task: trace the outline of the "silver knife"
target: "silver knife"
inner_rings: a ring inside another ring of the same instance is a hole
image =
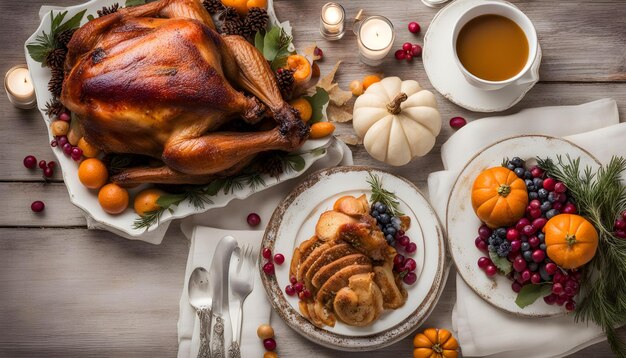
[[[216,248],[210,270],[210,281],[213,286],[212,291],[214,296],[212,300],[213,304],[213,322],[212,327],[211,341],[210,345],[212,358],[226,358],[224,333],[227,327],[230,327],[229,296],[229,275],[230,261],[233,252],[237,246],[237,240],[231,236],[226,236],[221,239]]]

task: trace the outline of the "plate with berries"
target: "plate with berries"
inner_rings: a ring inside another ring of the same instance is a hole
[[[263,273],[262,280],[271,303],[279,315],[291,328],[316,343],[339,350],[360,351],[379,349],[397,342],[408,335],[426,319],[434,307],[445,284],[447,269],[443,232],[434,211],[425,198],[413,184],[404,179],[380,170],[366,167],[353,166],[327,169],[313,174],[289,194],[275,211],[265,232],[259,266]]]
[[[478,295],[496,307],[516,315],[538,317],[554,316],[575,310],[584,265],[591,260],[597,250],[598,236],[592,224],[579,215],[576,200],[564,182],[558,180],[545,171],[545,165],[565,155],[578,161],[581,167],[598,168],[600,163],[583,149],[563,139],[536,135],[528,135],[503,140],[483,150],[468,163],[457,179],[448,201],[446,225],[450,252],[462,278]]]

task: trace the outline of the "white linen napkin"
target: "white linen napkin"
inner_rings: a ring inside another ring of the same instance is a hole
[[[604,164],[614,155],[626,157],[626,123],[620,124],[616,102],[609,98],[575,106],[559,106],[528,109],[512,115],[486,118],[474,121],[459,130],[442,146],[442,159],[446,170],[430,174],[428,180],[430,198],[443,223],[447,220],[445,206],[456,177],[468,161],[480,150],[502,139],[523,134],[540,134],[566,138],[587,150]],[[522,318],[508,314],[492,306],[474,293],[457,274],[457,301],[452,314],[453,327],[459,340],[464,356],[533,357],[559,357],[569,354],[605,339],[600,328],[594,324],[576,323],[571,315],[547,318]]]
[[[225,207],[210,210],[205,213],[186,218],[182,221],[181,230],[191,240],[183,290],[180,302],[180,314],[178,324],[178,339],[179,343],[178,358],[196,357],[199,346],[199,321],[194,310],[189,303],[187,288],[188,279],[194,268],[200,265],[210,267],[213,252],[220,238],[227,235],[235,237],[240,244],[245,243],[254,244],[255,249],[259,250],[265,227],[274,210],[282,199],[299,183],[311,173],[321,169],[338,165],[353,165],[352,154],[349,148],[342,142],[336,140],[329,148],[326,156],[315,163],[304,173],[300,176],[241,200],[234,200]],[[257,270],[257,278],[252,292],[247,298],[244,304],[244,316],[241,347],[242,357],[261,357],[265,351],[261,341],[255,333],[259,324],[270,323],[271,306],[268,301]],[[251,230],[245,219],[251,211],[261,215],[262,221],[257,230]],[[236,306],[231,303],[231,308]]]

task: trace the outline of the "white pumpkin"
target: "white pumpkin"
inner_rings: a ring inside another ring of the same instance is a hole
[[[434,96],[430,91],[421,89],[417,81],[411,80],[402,81],[399,77],[389,77],[373,84],[355,102],[353,114],[353,127],[359,137],[363,139],[363,143],[367,151],[373,158],[395,166],[405,165],[415,157],[426,155],[433,147],[435,140],[441,129],[441,119]]]

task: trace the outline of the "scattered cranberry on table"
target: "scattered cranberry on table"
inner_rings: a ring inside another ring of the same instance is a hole
[[[29,155],[25,157],[23,161],[24,166],[29,169],[33,169],[37,165],[37,161],[35,157],[33,155]]]
[[[34,212],[41,212],[45,209],[45,205],[44,202],[40,201],[34,201],[31,205],[31,210]]]
[[[450,119],[449,124],[452,128],[457,129],[458,129],[466,125],[467,123],[467,121],[462,117],[458,116]]]
[[[247,221],[250,226],[256,226],[260,224],[261,220],[260,216],[256,213],[250,213],[247,217]]]
[[[420,57],[422,52],[422,47],[418,44],[411,44],[409,41],[403,44],[401,49],[395,51],[394,55],[396,59],[400,61],[405,59],[408,63],[412,61],[414,57]]]
[[[419,33],[421,29],[420,25],[416,22],[410,22],[408,25],[408,30],[412,33]]]
[[[315,47],[314,51],[314,55],[319,57],[319,60],[322,60],[323,58],[323,52],[319,47]]]

